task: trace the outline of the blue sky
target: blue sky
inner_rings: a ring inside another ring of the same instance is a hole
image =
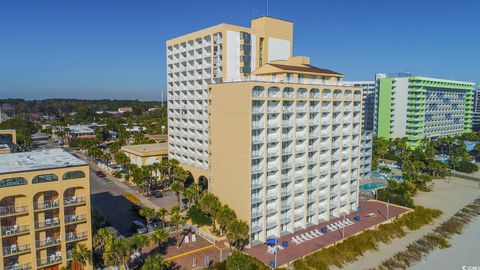
[[[165,88],[165,40],[222,22],[248,26],[252,17],[265,14],[265,0],[220,1],[99,0],[0,0],[0,97],[18,97],[32,99],[56,97],[159,100]],[[480,15],[480,1],[468,0],[445,1],[421,0],[387,1],[373,0],[316,1],[286,0],[270,0],[269,15],[294,21],[294,55],[309,55],[314,65],[335,70],[346,74],[346,80],[371,80],[376,72],[386,72],[409,71],[415,74],[476,82],[480,84]]]

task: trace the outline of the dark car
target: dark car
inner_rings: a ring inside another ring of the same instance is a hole
[[[163,193],[159,190],[154,190],[156,191],[152,191],[152,196],[156,197],[154,198],[159,198],[163,197]]]
[[[105,178],[106,176],[106,174],[100,171],[96,172],[97,177],[101,178]]]

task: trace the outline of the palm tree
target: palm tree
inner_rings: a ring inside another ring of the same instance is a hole
[[[173,175],[174,180],[180,181],[180,182],[184,183],[189,176],[189,172],[182,168],[183,167],[178,166],[174,168]]]
[[[145,262],[141,268],[141,270],[165,270],[170,269],[171,265],[169,262],[165,261],[161,255],[157,253],[157,254],[150,256],[148,256],[145,261]]]
[[[230,244],[230,246],[234,246],[236,248],[240,250],[243,249],[244,246],[249,236],[249,227],[247,223],[243,221],[237,219],[233,219],[229,224],[228,223],[226,236]]]
[[[151,223],[152,218],[154,218],[156,213],[154,212],[156,211],[152,208],[146,207],[142,207],[139,212],[139,215],[143,217],[147,220],[147,224],[150,225]]]
[[[92,264],[92,251],[87,248],[84,244],[78,244],[72,249],[71,250],[71,257],[74,265],[80,265],[80,268],[74,267],[73,270],[82,269],[88,264]]]
[[[195,203],[196,204],[197,204],[200,196],[200,188],[198,184],[197,183],[193,183],[192,185],[185,190],[185,197],[189,200],[189,204]]]
[[[181,183],[177,181],[175,181],[171,184],[170,188],[173,192],[174,191],[177,198],[177,206],[180,207],[180,195],[183,191],[184,193],[184,185]]]
[[[174,226],[176,230],[176,236],[177,246],[178,248],[180,244],[179,237],[179,232],[180,226],[184,224],[185,222],[181,214],[181,211],[179,207],[173,207],[171,210],[170,217],[170,221]]]
[[[133,249],[130,242],[123,238],[116,238],[105,250],[103,254],[103,259],[105,264],[111,266],[118,266],[122,269],[128,269],[127,265],[133,252]]]
[[[115,233],[112,231],[105,228],[100,228],[94,236],[93,240],[93,244],[95,248],[95,250],[101,253],[105,250],[107,246],[111,244],[116,237]]]
[[[137,252],[140,252],[144,247],[148,246],[149,242],[149,239],[147,235],[145,234],[138,234],[138,233],[129,238],[129,239],[131,247]]]
[[[169,236],[169,234],[165,229],[161,228],[155,228],[153,232],[150,236],[151,241],[152,241],[156,243],[158,247],[160,247],[162,243],[168,240]]]
[[[155,216],[159,218],[163,221],[163,224],[165,224],[165,218],[168,212],[167,209],[163,208],[161,208],[156,211]]]
[[[202,211],[208,214],[212,217],[213,225],[213,230],[216,230],[216,220],[218,216],[218,213],[220,209],[221,205],[220,200],[216,196],[211,193],[207,192],[202,195],[199,202],[200,208]]]
[[[217,217],[220,228],[221,233],[224,233],[229,223],[236,218],[236,215],[234,211],[227,205],[223,205],[218,212],[218,217]]]

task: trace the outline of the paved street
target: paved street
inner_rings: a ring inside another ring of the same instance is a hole
[[[90,174],[91,198],[92,207],[98,210],[110,224],[119,230],[121,234],[128,237],[133,233],[131,229],[131,221],[136,220],[144,220],[132,211],[131,203],[121,195],[126,192],[112,181],[115,181],[107,178],[98,178],[92,170]]]

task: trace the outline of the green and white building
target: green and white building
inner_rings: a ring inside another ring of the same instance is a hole
[[[475,83],[414,76],[409,77],[395,77],[379,78],[378,85],[377,136],[387,138],[408,137],[409,145],[416,146],[423,137],[436,137],[460,134],[471,131],[472,121],[473,98]]]

